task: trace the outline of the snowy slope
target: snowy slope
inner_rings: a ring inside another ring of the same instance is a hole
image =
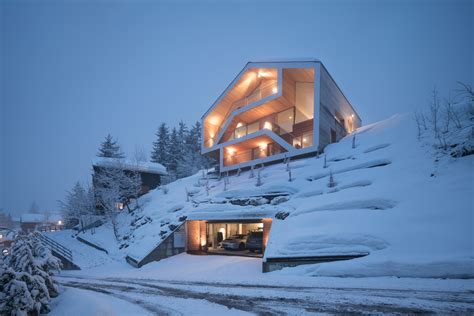
[[[45,233],[46,236],[54,240],[72,251],[73,262],[82,269],[89,269],[98,267],[114,265],[115,266],[125,266],[127,265],[121,257],[115,257],[108,255],[104,252],[98,250],[79,241],[73,237],[76,232],[69,230],[62,230],[64,231],[50,232]]]
[[[472,230],[473,188],[473,155],[458,158],[442,155],[416,137],[416,127],[411,116],[398,115],[384,121],[361,128],[356,131],[356,147],[352,149],[352,135],[325,149],[327,165],[324,169],[324,157],[295,160],[290,163],[293,182],[289,182],[285,164],[281,164],[265,167],[261,172],[263,185],[256,187],[257,177],[249,178],[250,171],[231,176],[225,192],[223,180],[209,180],[210,191],[207,196],[202,173],[176,181],[147,195],[143,212],[134,215],[122,214],[122,235],[130,235],[122,252],[140,260],[186,218],[208,218],[214,216],[260,213],[272,217],[279,212],[290,212],[285,220],[274,219],[265,257],[340,255],[369,253],[365,257],[348,261],[304,266],[280,272],[315,275],[358,276],[377,276],[388,275],[422,277],[474,277],[473,266],[474,262]],[[275,192],[288,194],[289,200],[283,199],[270,201],[257,197]],[[231,199],[245,199],[250,196],[252,206],[239,206],[229,203]],[[332,172],[336,186],[328,188],[329,173]],[[186,192],[193,196],[187,201]],[[132,224],[132,230],[127,230],[128,224]]]

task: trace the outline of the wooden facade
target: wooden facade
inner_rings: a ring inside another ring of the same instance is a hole
[[[202,154],[219,152],[220,168],[221,172],[263,163],[267,163],[289,157],[297,156],[323,150],[329,143],[337,141],[361,126],[361,119],[321,62],[317,60],[287,61],[249,62],[202,118],[203,123],[202,138]]]

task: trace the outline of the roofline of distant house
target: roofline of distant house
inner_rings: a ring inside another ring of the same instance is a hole
[[[291,63],[319,63],[325,70],[328,74],[331,79],[334,83],[357,116],[361,122],[360,116],[346,96],[342,89],[339,86],[325,66],[321,60],[314,58],[303,58],[301,59],[296,59],[284,60],[286,59],[271,60],[251,61],[247,62],[241,71],[234,78],[227,86],[209,108],[201,117],[203,120],[209,113],[217,104],[216,104],[223,96],[234,83],[240,77],[243,72],[247,70],[248,66],[252,64],[275,63],[286,63],[284,64]]]
[[[119,166],[123,168],[123,170],[137,171],[140,172],[153,174],[164,175],[168,175],[166,168],[162,164],[156,163],[152,163],[157,166],[148,165],[151,163],[141,163],[135,164],[129,161],[123,159],[115,158],[110,158],[102,157],[99,159],[97,159],[92,162],[93,167],[104,168],[111,168]]]

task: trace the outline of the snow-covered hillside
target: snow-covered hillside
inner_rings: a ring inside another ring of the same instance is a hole
[[[258,212],[273,217],[277,214],[290,213],[284,220],[274,218],[265,257],[344,255],[369,253],[364,257],[353,260],[288,268],[277,273],[292,273],[331,276],[385,276],[390,275],[412,277],[473,277],[474,256],[473,249],[473,155],[457,158],[441,154],[427,141],[417,139],[416,125],[411,115],[398,115],[389,119],[361,128],[338,143],[330,145],[325,149],[326,165],[324,155],[291,161],[290,165],[292,181],[290,181],[286,165],[282,163],[265,167],[261,171],[262,186],[257,186],[257,168],[252,179],[249,170],[229,177],[229,183],[224,187],[224,180],[209,180],[209,196],[202,173],[169,184],[146,195],[144,210],[132,215],[124,213],[120,219],[122,236],[128,236],[120,248],[123,254],[139,260],[146,255],[187,218],[205,212],[209,217],[214,212],[253,213]],[[258,196],[276,192],[288,194],[288,198],[266,199]],[[241,206],[230,203],[233,198],[246,201],[251,205]],[[328,186],[331,172],[335,183],[333,187]],[[355,148],[352,148],[352,135],[355,135]]]

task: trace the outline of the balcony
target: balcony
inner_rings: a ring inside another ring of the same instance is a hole
[[[286,150],[267,136],[258,136],[260,137],[253,138],[234,145],[228,146],[224,148],[224,166],[228,166],[245,163],[257,159],[261,159],[281,153],[286,151]]]

